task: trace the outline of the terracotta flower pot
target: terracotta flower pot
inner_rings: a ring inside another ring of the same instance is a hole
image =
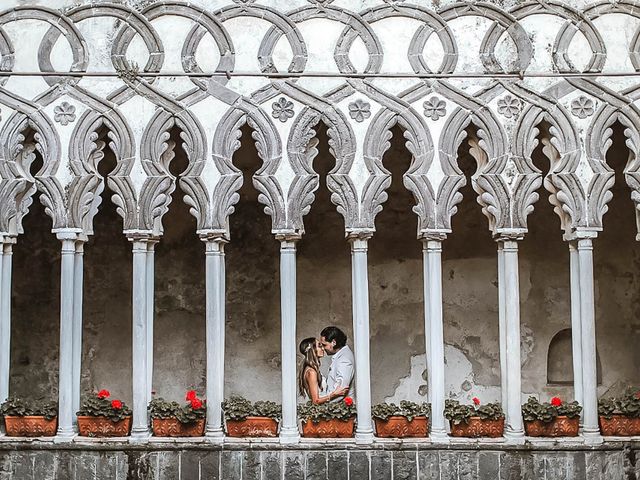
[[[131,417],[126,417],[120,421],[114,422],[106,417],[98,416],[99,417],[83,416],[77,416],[79,433],[81,436],[92,437],[124,437],[129,435],[131,424]]]
[[[599,421],[601,432],[603,436],[640,436],[640,418],[636,418],[619,415],[613,415],[610,419],[600,416]]]
[[[43,416],[4,416],[7,437],[38,437],[55,436],[57,428],[57,417],[50,420],[48,420]]]
[[[494,420],[482,419],[479,417],[471,417],[467,423],[462,422],[458,425],[454,425],[453,422],[450,422],[451,430],[451,436],[456,437],[464,437],[475,438],[482,437],[497,438],[503,436],[504,426],[504,418]]]
[[[427,437],[428,431],[428,419],[425,417],[416,417],[409,421],[405,416],[392,416],[385,420],[374,418],[376,429],[376,436],[383,438],[405,438],[409,437],[418,438],[422,438]]]
[[[326,420],[322,420],[316,423],[310,420],[303,421],[302,428],[303,437],[316,438],[351,438],[354,434],[354,428],[355,416],[345,421],[337,419]]]
[[[579,418],[571,419],[565,416],[559,416],[550,422],[543,422],[539,420],[531,421],[525,421],[524,423],[526,435],[532,437],[573,437],[578,435],[579,429]]]
[[[205,425],[205,418],[198,419],[194,422],[186,424],[181,423],[178,419],[173,418],[164,419],[152,418],[153,435],[159,437],[199,437],[204,435]]]
[[[250,416],[243,420],[227,420],[226,423],[227,435],[231,437],[275,437],[277,434],[278,422],[272,418],[266,417],[256,417]]]

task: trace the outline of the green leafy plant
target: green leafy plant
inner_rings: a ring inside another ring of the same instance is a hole
[[[411,401],[402,400],[399,406],[394,403],[383,403],[372,406],[372,417],[385,421],[392,416],[401,416],[406,417],[408,421],[412,421],[416,417],[430,417],[430,405],[427,403],[423,403],[419,404]]]
[[[120,421],[127,417],[131,416],[132,410],[121,401],[116,399],[109,400],[110,394],[107,390],[102,390],[96,393],[91,393],[87,395],[80,409],[77,413],[78,416],[105,417],[114,422]]]
[[[335,402],[326,402],[322,404],[314,404],[310,401],[304,404],[298,405],[298,416],[304,421],[311,420],[314,424],[322,421],[335,419],[344,421],[348,420],[356,415],[356,407],[351,397],[347,397],[342,400]]]
[[[599,400],[598,409],[600,415],[608,419],[612,418],[613,415],[620,415],[635,418],[640,418],[640,392],[633,391],[629,391],[622,396],[616,397],[604,398]]]
[[[27,400],[15,397],[9,397],[0,407],[0,411],[3,416],[13,416],[17,417],[30,416],[43,416],[47,420],[53,420],[57,415],[57,403],[50,401],[35,401]]]
[[[483,420],[497,420],[505,417],[501,405],[497,403],[488,403],[484,405],[480,405],[480,400],[474,397],[474,405],[465,405],[461,404],[456,400],[445,400],[444,416],[455,425],[463,423],[469,423],[470,417],[479,417]]]
[[[169,419],[174,418],[183,424],[191,424],[198,420],[206,417],[206,411],[205,402],[198,399],[194,391],[188,391],[186,397],[187,403],[182,405],[174,401],[170,402],[166,401],[162,398],[153,399],[149,404],[148,408],[151,418],[162,419]]]
[[[276,403],[269,401],[258,401],[254,403],[240,396],[233,396],[222,403],[225,420],[229,420],[240,421],[245,419],[250,416],[266,417],[279,420],[282,414],[282,406]]]
[[[528,421],[534,421],[538,420],[544,423],[549,423],[559,416],[565,416],[571,419],[579,418],[582,407],[576,401],[572,402],[565,402],[557,397],[552,398],[550,402],[539,402],[535,397],[529,397],[526,403],[522,407],[523,420]]]

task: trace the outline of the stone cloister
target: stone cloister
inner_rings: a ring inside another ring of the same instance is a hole
[[[84,392],[104,388],[117,389],[133,408],[132,444],[148,445],[151,441],[146,407],[153,393],[176,398],[187,388],[199,388],[207,399],[206,445],[225,446],[220,403],[231,393],[283,403],[278,448],[302,448],[296,413],[297,342],[333,323],[346,329],[356,357],[357,427],[353,452],[376,451],[370,406],[378,401],[407,399],[431,402],[430,443],[436,452],[452,443],[443,413],[445,399],[501,401],[506,416],[504,448],[521,448],[526,442],[520,405],[530,395],[545,399],[556,393],[583,405],[579,448],[612,456],[593,479],[633,470],[628,454],[638,445],[607,446],[598,429],[598,397],[638,384],[640,325],[640,258],[636,240],[640,238],[640,2],[623,0],[582,1],[236,0],[90,2],[4,0],[0,24],[0,401],[11,395],[57,398],[60,412],[53,450],[79,442],[74,418]],[[588,457],[587,468],[603,458]]]

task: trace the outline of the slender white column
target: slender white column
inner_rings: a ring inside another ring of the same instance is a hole
[[[153,380],[153,363],[154,341],[154,289],[154,254],[156,241],[150,240],[147,243],[146,266],[146,296],[147,336],[147,361],[146,365],[147,371],[147,404],[152,400]]]
[[[599,430],[598,421],[596,341],[593,266],[593,250],[591,238],[583,238],[578,240],[579,273],[580,281],[580,305],[581,325],[583,388],[583,414],[582,418],[583,424],[582,433],[586,442],[598,442],[602,441]]]
[[[83,313],[83,265],[84,243],[83,239],[75,242],[74,269],[73,316],[73,364],[72,368],[73,374],[73,389],[72,402],[74,415],[73,420],[75,430],[77,433],[77,420],[75,413],[80,409],[81,381],[82,349]]]
[[[506,337],[505,296],[506,283],[504,276],[504,251],[502,242],[498,242],[498,288],[499,318],[499,353],[501,377],[501,401],[502,407],[506,412],[507,404],[507,387],[508,383],[506,354],[507,348],[506,341]]]
[[[222,410],[221,405],[224,398],[225,338],[225,268],[224,245],[227,241],[222,238],[211,238],[207,237],[202,239],[205,241],[206,269],[205,273],[206,279],[206,381],[207,415],[206,436],[215,441],[223,441],[224,435],[222,424]]]
[[[369,307],[367,255],[369,235],[350,238],[352,255],[352,288],[353,322],[355,357],[355,373],[357,418],[356,443],[372,443],[374,438],[371,416],[370,356]]]
[[[146,258],[148,249],[146,241],[136,238],[132,238],[133,245],[132,249],[133,253],[133,328],[132,365],[133,375],[133,422],[131,436],[133,441],[145,440],[150,434],[147,417],[147,400],[148,396],[147,375],[147,303]]]
[[[573,376],[574,380],[574,399],[581,405],[583,405],[582,354],[581,322],[580,307],[580,280],[579,257],[576,242],[568,242],[570,254],[570,274],[571,296],[571,319],[572,341]]]
[[[11,239],[4,238],[3,242],[0,246],[0,402],[4,402],[9,395],[10,369],[10,351],[11,329],[11,280],[12,258],[12,246]],[[0,422],[0,435],[4,434],[3,427],[3,422]]]
[[[442,244],[441,239],[424,239],[423,244],[425,305],[425,326],[427,353],[428,383],[429,397],[432,407],[430,420],[431,424],[430,436],[433,441],[440,442],[448,441],[444,413],[445,391],[444,371],[445,367],[442,298],[442,283],[441,260]]]
[[[70,441],[74,435],[73,419],[74,415],[73,406],[73,359],[74,353],[73,348],[74,326],[74,272],[77,232],[61,231],[56,234],[62,243],[61,256],[61,280],[60,285],[61,291],[59,363],[59,387],[58,428],[56,441]]]
[[[518,257],[518,245],[516,240],[503,240],[504,292],[504,311],[506,332],[505,336],[506,352],[505,356],[507,385],[506,389],[507,401],[505,412],[506,421],[505,432],[505,437],[512,442],[524,442],[524,432],[521,408],[521,367],[520,344],[520,311]]]
[[[281,302],[281,336],[282,400],[282,422],[280,430],[280,442],[289,444],[299,442],[300,436],[297,424],[296,359],[296,244],[297,238],[280,238],[280,280]]]

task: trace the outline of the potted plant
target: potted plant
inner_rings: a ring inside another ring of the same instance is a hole
[[[42,402],[26,400],[14,397],[10,397],[1,405],[0,410],[4,418],[7,437],[36,437],[55,436],[57,428],[57,404],[54,402]]]
[[[278,423],[280,419],[282,410],[280,405],[270,401],[258,401],[254,403],[240,396],[233,396],[223,402],[222,406],[226,423],[227,435],[231,437],[274,437],[277,435]]]
[[[624,396],[610,398],[600,399],[598,407],[599,413],[599,422],[602,435],[607,436],[633,436],[640,435],[640,391],[636,392],[627,392]]]
[[[473,405],[463,405],[455,400],[446,400],[444,413],[446,418],[449,420],[451,429],[451,436],[458,437],[469,437],[473,438],[482,437],[488,437],[495,438],[503,436],[504,424],[504,415],[501,405],[497,403],[488,403],[484,405],[480,405],[480,401],[477,397],[473,397]]]
[[[426,437],[428,432],[428,418],[430,414],[430,405],[426,403],[420,404],[403,400],[399,406],[394,403],[382,403],[372,407],[372,415],[376,428],[377,437],[388,438]]]
[[[169,402],[161,398],[153,399],[150,403],[148,408],[152,421],[153,435],[161,437],[196,437],[204,435],[206,411],[205,404],[202,400],[197,397],[197,393],[193,390],[188,390],[185,397],[187,401],[186,405],[181,405],[175,401]]]
[[[341,401],[316,404],[309,402],[298,406],[298,415],[302,420],[303,437],[326,438],[348,438],[353,437],[356,409],[352,397],[346,397]]]
[[[579,431],[579,421],[582,408],[576,401],[572,402],[564,402],[560,397],[553,397],[550,402],[541,403],[533,397],[529,397],[527,401],[522,407],[522,411],[526,435],[533,437],[570,437],[577,436]]]
[[[131,423],[131,409],[118,399],[109,400],[110,394],[108,390],[100,390],[99,392],[88,396],[77,413],[78,427],[81,436],[96,437],[123,437],[129,435]]]

